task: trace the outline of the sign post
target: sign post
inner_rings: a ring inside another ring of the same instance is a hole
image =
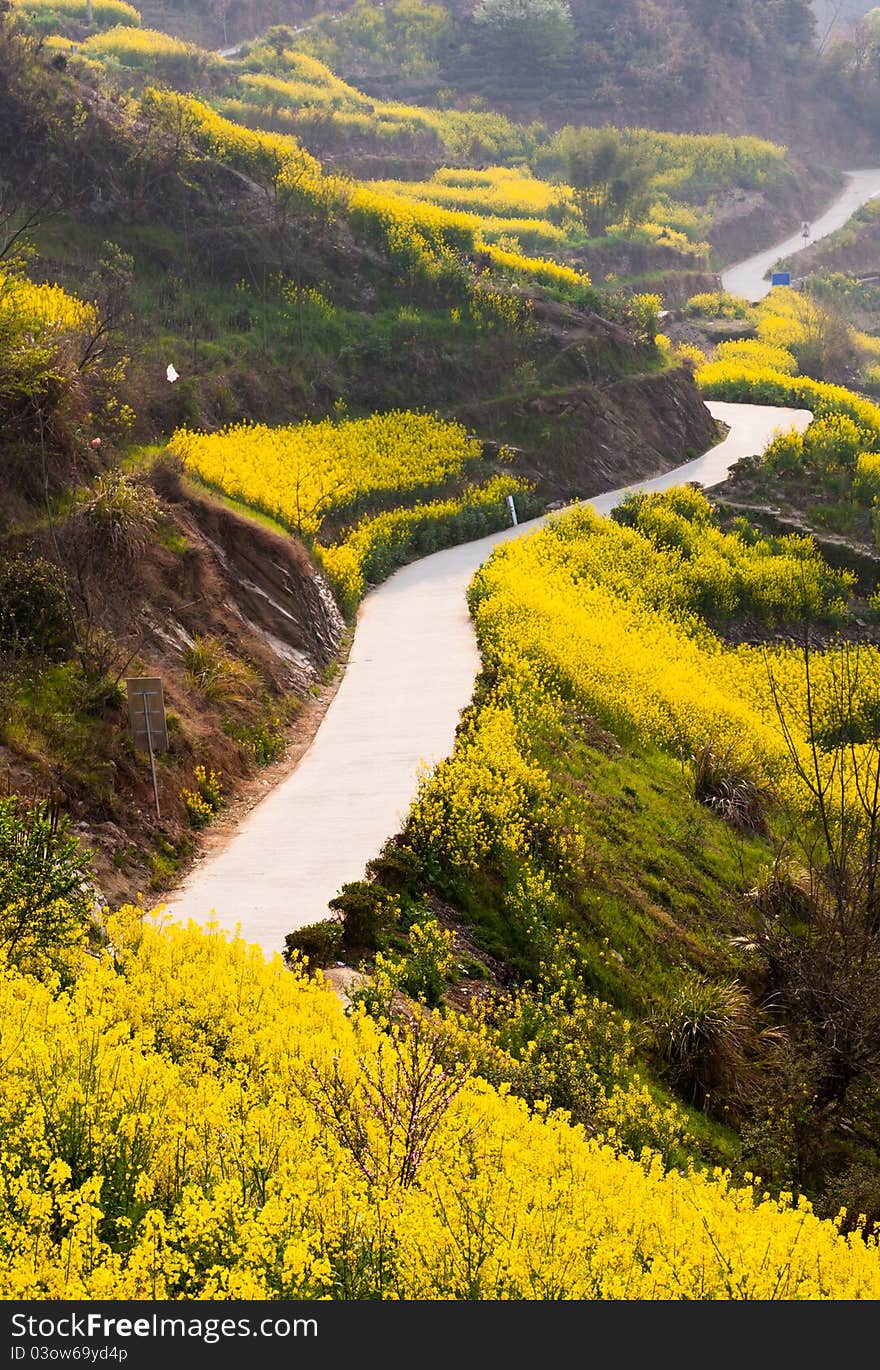
[[[512,524],[514,526],[518,526],[518,521],[513,494],[507,494],[507,502],[510,511]]]
[[[155,760],[155,752],[167,750],[168,741],[162,682],[160,678],[133,678],[126,681],[130,718],[135,746],[149,753],[154,797],[157,817],[161,819],[161,814]]]

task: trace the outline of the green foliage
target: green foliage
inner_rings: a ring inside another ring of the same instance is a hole
[[[567,179],[572,188],[574,200],[585,226],[593,237],[602,235],[611,224],[620,222],[628,229],[647,216],[651,201],[651,184],[655,171],[641,142],[631,134],[622,134],[612,127],[599,130],[587,129],[571,134],[567,143]]]
[[[73,625],[61,575],[57,567],[42,558],[28,558],[20,555],[10,557],[0,556],[0,654],[24,655],[51,660],[63,660],[73,645]]]
[[[311,54],[335,68],[393,72],[397,78],[412,79],[435,71],[452,31],[453,19],[447,7],[425,0],[389,0],[382,6],[367,0],[357,0],[342,13],[318,14],[299,35],[283,29],[272,29],[248,52],[248,63],[260,56],[265,46],[272,45],[280,58],[284,49],[294,47]]]
[[[29,805],[15,795],[0,799],[0,949],[12,963],[37,974],[64,967],[66,954],[84,944],[90,920],[92,899],[87,870],[92,858],[70,833],[70,819],[47,803]]]
[[[357,881],[344,884],[339,894],[329,903],[329,907],[342,917],[344,943],[347,949],[374,950],[380,947],[388,935],[399,922],[400,910],[398,897],[391,895],[378,884],[365,881]]]
[[[485,48],[487,55],[503,63],[514,72],[527,71],[533,63],[544,69],[557,63],[572,50],[575,34],[570,7],[566,0],[479,0],[473,11],[473,22],[480,34],[480,46]]]
[[[277,760],[284,747],[284,735],[281,717],[275,716],[250,723],[239,724],[231,720],[224,720],[223,726],[226,733],[237,741],[251,760],[258,766],[266,766]]]
[[[286,935],[285,940],[284,961],[292,966],[298,958],[304,958],[310,969],[324,968],[337,960],[342,947],[343,929],[341,921],[337,919],[327,919],[316,923],[304,926]]]
[[[192,827],[199,828],[207,826],[225,804],[220,773],[199,763],[194,769],[195,789],[182,788],[179,796],[187,812]]]

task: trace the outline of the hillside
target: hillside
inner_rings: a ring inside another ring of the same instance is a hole
[[[0,1076],[0,1299],[204,1301],[422,1301],[876,1298],[880,1286],[880,405],[880,348],[869,285],[851,275],[874,237],[871,211],[810,257],[804,289],[774,287],[757,306],[722,291],[717,267],[795,227],[841,183],[832,163],[871,149],[872,49],[817,52],[806,0],[654,0],[356,4],[329,17],[267,1],[140,11],[119,0],[16,0],[0,14],[0,991],[5,1050]],[[152,904],[220,853],[235,869],[186,927]],[[365,865],[342,795],[374,820],[384,763],[409,786]],[[132,735],[126,682],[159,676],[166,709],[154,757]],[[360,714],[384,741],[369,763],[321,720],[360,688]],[[225,932],[273,886],[277,956]],[[329,901],[308,879],[310,851],[342,853],[358,871]],[[441,750],[426,730],[431,674],[455,679]],[[329,753],[300,821],[281,780],[302,776]],[[733,470],[720,492],[687,482],[697,453]],[[264,796],[277,821],[268,841],[244,820]],[[361,684],[381,653],[399,692]],[[389,633],[358,633],[381,602]],[[422,651],[416,616],[440,650]]]
[[[326,15],[285,19],[300,30],[297,43],[379,97],[496,108],[523,122],[539,119],[556,128],[569,123],[627,123],[672,130],[756,134],[789,144],[808,157],[850,165],[869,154],[873,133],[861,125],[873,119],[871,99],[855,110],[852,84],[837,60],[818,56],[815,20],[808,0],[737,1],[722,8],[702,0],[613,3],[576,0],[564,6],[508,6],[504,0],[478,6],[462,2],[425,7],[414,16],[361,2]]]
[[[522,510],[663,467],[713,441],[716,432],[687,371],[657,349],[647,328],[626,300],[608,298],[609,320],[584,274],[535,262],[559,288],[516,284],[530,268],[519,256],[490,283],[485,264],[491,250],[455,257],[440,234],[423,257],[391,242],[383,219],[348,209],[345,191],[288,137],[269,146],[313,185],[305,199],[279,199],[257,134],[217,151],[200,136],[201,105],[182,139],[177,98],[159,93],[139,105],[112,93],[93,69],[73,75],[49,54],[6,32],[4,38],[0,114],[11,137],[3,148],[6,320],[27,327],[24,301],[40,325],[38,344],[24,331],[8,353],[3,395],[6,436],[0,490],[4,553],[46,565],[71,617],[46,660],[12,659],[3,738],[4,768],[17,791],[58,794],[97,849],[95,873],[107,896],[164,886],[192,852],[201,812],[187,802],[196,766],[221,778],[224,803],[258,780],[258,769],[307,726],[308,705],[340,643],[342,621],[319,567],[335,571],[339,602],[351,613],[365,586],[438,537],[453,539],[506,522],[505,494],[522,490]],[[194,462],[185,485],[160,449],[173,434],[253,423],[326,423],[324,444],[363,413],[411,409],[438,411],[467,425],[422,431],[436,469],[405,478],[399,467],[343,497],[331,472],[286,500],[241,483],[227,492],[260,507],[270,530],[211,504],[206,484],[223,488],[223,478]],[[128,741],[120,679],[138,669],[162,673],[176,732],[161,774],[162,821],[151,813],[149,772]],[[124,596],[108,595],[104,580],[114,562],[126,565]],[[392,514],[409,500],[426,507],[416,521]],[[114,553],[96,556],[105,528],[112,534]]]

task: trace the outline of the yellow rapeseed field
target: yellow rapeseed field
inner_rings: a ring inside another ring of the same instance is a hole
[[[841,1235],[834,1222],[817,1220],[806,1203],[765,1197],[759,1183],[735,1189],[725,1174],[665,1173],[657,1156],[622,1157],[611,1144],[469,1076],[453,1052],[436,1052],[430,1031],[393,1039],[361,1015],[346,1019],[333,993],[241,943],[193,926],[158,929],[133,909],[110,919],[111,947],[96,958],[84,957],[71,988],[61,989],[9,970],[0,979],[5,1078],[0,1107],[2,1265],[0,1295],[5,1299],[358,1299],[847,1299],[880,1297],[880,1257],[873,1239]],[[416,1063],[424,1087],[407,1089]]]

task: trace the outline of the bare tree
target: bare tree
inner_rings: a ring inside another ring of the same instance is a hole
[[[373,1061],[361,1060],[357,1074],[352,1079],[336,1057],[326,1065],[312,1064],[297,1082],[301,1093],[314,1109],[325,1128],[349,1154],[367,1183],[382,1187],[387,1194],[396,1186],[406,1187],[416,1182],[421,1167],[440,1145],[440,1129],[452,1103],[468,1079],[468,1067],[449,1048],[448,1038],[422,1013],[410,1025],[393,1027],[382,1039]],[[468,1128],[464,1124],[451,1144],[455,1152]]]
[[[793,1032],[811,1046],[818,1107],[844,1110],[850,1085],[859,1078],[880,1084],[880,697],[873,654],[848,642],[822,655],[821,666],[807,630],[802,643],[803,685],[799,692],[784,688],[768,655],[767,664],[772,700],[792,772],[806,801],[792,815],[788,843],[778,851],[774,882],[756,895],[757,940],[768,965],[776,1000]]]

